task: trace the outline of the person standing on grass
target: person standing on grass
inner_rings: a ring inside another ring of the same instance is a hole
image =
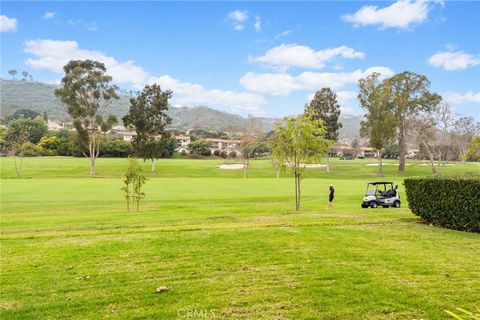
[[[327,209],[333,208],[334,192],[335,192],[334,188],[332,184],[330,184],[329,189],[329,201]]]

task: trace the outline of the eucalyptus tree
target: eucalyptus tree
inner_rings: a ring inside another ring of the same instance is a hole
[[[108,131],[117,122],[116,117],[112,115],[106,116],[104,115],[111,104],[118,96],[116,92],[117,87],[111,84],[112,77],[106,74],[106,68],[104,64],[100,62],[91,60],[72,60],[63,67],[65,74],[61,81],[60,87],[55,90],[55,95],[67,106],[67,110],[73,121],[73,126],[76,131],[77,139],[81,145],[85,148],[84,155],[90,159],[90,174],[95,176],[95,163],[100,151],[100,142],[102,134]]]
[[[414,117],[421,112],[432,112],[442,99],[440,95],[429,92],[430,82],[426,76],[414,73],[409,71],[406,71],[384,80],[383,86],[388,89],[390,104],[394,108],[398,126],[399,164],[399,171],[402,172],[405,170],[405,164],[407,148],[406,137],[407,139],[407,123],[409,119]]]
[[[363,79],[360,79],[358,84],[359,88],[359,93],[358,97],[360,105],[366,112],[365,119],[361,124],[360,133],[362,137],[368,137],[371,147],[377,150],[378,166],[378,176],[383,177],[382,155],[382,151],[394,138],[396,133],[397,123],[394,109],[389,102],[389,88],[378,82],[380,75],[379,73],[374,73]]]

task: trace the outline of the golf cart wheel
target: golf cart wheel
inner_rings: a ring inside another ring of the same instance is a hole
[[[368,205],[363,203],[361,205],[362,208],[368,208]]]
[[[393,205],[395,208],[400,208],[400,201],[396,200]]]
[[[371,202],[370,205],[371,208],[377,208],[378,206],[379,205],[375,202]]]

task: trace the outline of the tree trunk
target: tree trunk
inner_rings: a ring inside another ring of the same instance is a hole
[[[95,147],[94,137],[93,139],[92,137],[93,142],[92,140],[89,144],[89,150],[90,166],[91,164],[90,171],[90,175],[92,175],[92,176],[96,174],[95,167],[95,163],[97,151]]]
[[[90,169],[90,175],[94,175],[96,174],[95,167],[95,158],[92,154],[90,157],[91,168]]]
[[[383,168],[382,155],[382,151],[380,150],[377,151],[378,165],[378,175],[379,177],[383,177]]]
[[[439,149],[439,153],[438,157],[437,170],[436,168],[437,173],[440,172],[440,171],[443,166],[442,165],[442,151],[440,147]]]
[[[151,168],[151,172],[154,173],[155,171],[155,158],[152,158]]]
[[[405,139],[404,124],[405,126],[403,114],[402,114],[400,118],[399,129],[399,169],[398,169],[400,172],[404,172],[405,168],[406,156],[406,144]]]
[[[422,141],[423,146],[424,145],[427,152],[429,156],[432,172],[434,174],[438,173],[437,172],[436,167],[435,169],[435,164],[433,152],[430,149],[428,145],[425,141]]]
[[[296,171],[294,175],[295,179],[295,200],[296,206],[295,204],[295,209],[297,212],[300,208],[300,190],[299,177],[297,172]]]
[[[13,158],[14,156],[14,160],[16,175],[17,179],[21,177],[22,160],[23,157],[21,156],[19,157],[19,161],[17,165],[17,157],[14,153]]]
[[[298,170],[299,164],[297,161],[297,155],[295,152],[294,159],[294,169],[295,187],[295,193],[296,211],[298,211],[300,207],[299,192],[298,175],[299,177]]]
[[[300,210],[301,198],[301,181],[300,176],[301,175],[297,174],[297,180],[298,188],[297,186],[298,199],[296,209],[296,211]]]
[[[247,159],[245,159],[243,166],[244,166],[243,170],[244,174],[244,179],[247,178],[247,171],[249,163],[249,160]]]
[[[329,158],[330,160],[330,155],[331,154],[327,153],[326,160],[326,166],[327,164],[326,171],[328,173],[330,173],[330,163]]]
[[[126,188],[125,190],[126,194],[127,206],[127,211],[130,211],[130,199],[129,184],[126,184]]]

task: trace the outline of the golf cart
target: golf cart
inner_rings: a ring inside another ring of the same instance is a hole
[[[401,203],[399,193],[397,189],[398,185],[394,186],[394,182],[369,182],[367,185],[367,189],[361,207],[366,208],[370,207],[373,208],[377,208],[378,206],[399,208]]]

